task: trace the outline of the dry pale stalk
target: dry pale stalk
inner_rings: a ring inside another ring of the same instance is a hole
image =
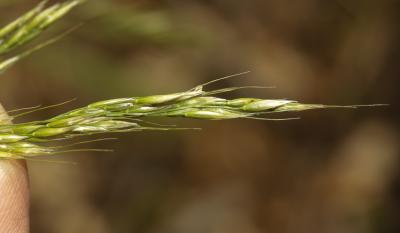
[[[26,164],[24,160],[0,160],[0,232],[19,233],[25,233],[29,232],[29,185]],[[9,119],[2,105],[0,103],[0,124],[6,123],[10,123]]]

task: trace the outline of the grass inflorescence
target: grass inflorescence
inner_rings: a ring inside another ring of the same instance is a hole
[[[40,155],[55,154],[63,150],[56,147],[47,147],[44,143],[54,140],[69,139],[73,137],[96,134],[150,130],[178,130],[183,128],[159,125],[147,121],[143,118],[158,117],[172,117],[191,118],[207,120],[222,120],[244,118],[267,120],[286,120],[294,118],[265,118],[266,114],[285,112],[295,112],[313,109],[332,108],[355,108],[359,106],[334,106],[315,104],[304,104],[292,100],[247,98],[225,99],[214,96],[215,93],[234,91],[239,88],[228,88],[210,91],[203,91],[204,85],[200,85],[194,88],[184,92],[170,94],[123,98],[100,101],[59,115],[46,120],[15,124],[6,124],[0,125],[0,158],[23,158]],[[18,114],[13,117],[17,117],[24,114]],[[33,109],[28,112],[39,110]]]

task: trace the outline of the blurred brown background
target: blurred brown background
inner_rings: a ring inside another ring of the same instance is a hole
[[[77,97],[72,104],[32,115],[21,120],[41,119],[102,99],[184,91],[202,82],[250,69],[252,73],[241,78],[234,78],[214,86],[263,85],[278,87],[271,90],[245,90],[230,94],[229,97],[248,96],[271,98],[288,98],[310,103],[341,104],[390,103],[390,107],[353,110],[323,110],[297,114],[302,120],[284,122],[269,122],[250,120],[212,121],[173,119],[167,120],[182,126],[201,127],[203,131],[157,132],[143,132],[118,135],[119,141],[93,143],[93,147],[115,149],[115,153],[80,153],[64,155],[56,159],[78,162],[76,166],[30,161],[32,197],[32,232],[48,233],[107,232],[174,233],[314,233],[400,232],[399,111],[399,68],[400,2],[387,0],[339,0],[335,1],[313,0],[292,1],[282,0],[259,0],[237,1],[230,0],[200,1],[93,0],[73,12],[34,42],[39,43],[82,21],[84,26],[55,44],[40,51],[21,62],[1,77],[0,100],[9,109],[45,104],[53,104]],[[0,23],[4,24],[33,6],[35,1],[2,1],[0,5]]]

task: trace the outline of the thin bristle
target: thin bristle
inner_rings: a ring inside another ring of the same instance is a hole
[[[18,114],[13,116],[9,116],[12,117],[14,119],[23,116],[28,115],[32,113],[48,109],[53,108],[55,108],[72,102],[76,100],[78,98],[74,98],[57,104],[41,107],[41,105],[37,106],[39,107],[32,107],[33,110],[32,110]],[[29,108],[27,109],[29,110]]]
[[[215,90],[206,92],[204,95],[205,96],[215,95],[224,93],[231,92],[244,89],[270,89],[277,88],[274,86],[242,86],[240,87],[232,87]]]
[[[239,77],[250,73],[252,71],[247,71],[243,72],[237,73],[230,75],[226,76],[212,80],[208,82],[198,85],[199,86],[200,86],[204,87],[214,83],[219,82],[223,80],[229,79],[235,77]]]

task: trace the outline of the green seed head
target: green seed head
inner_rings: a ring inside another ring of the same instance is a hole
[[[133,113],[131,114],[134,114],[149,113],[155,111],[159,109],[160,108],[148,106],[138,106],[140,107],[135,107],[128,110],[127,113],[129,114]]]
[[[95,117],[93,118],[88,118],[84,120],[81,122],[79,122],[79,125],[88,125],[93,124],[103,121],[110,119],[107,117]]]
[[[88,104],[88,108],[99,108],[106,107],[112,105],[118,104],[131,103],[135,103],[136,100],[133,98],[118,98],[120,99],[115,99],[102,101],[96,102],[89,105]]]
[[[29,137],[25,136],[24,136],[13,134],[0,134],[0,143],[8,143],[17,142],[25,139]]]
[[[42,23],[41,27],[44,28],[48,26],[53,23],[59,19],[67,13],[74,7],[80,3],[80,1],[73,0],[60,5],[61,6],[57,7],[52,11],[46,15],[46,20]]]
[[[88,134],[92,133],[103,132],[107,132],[107,129],[102,127],[96,126],[91,126],[87,125],[89,126],[78,126],[72,129],[72,132],[81,133],[83,134],[88,133]]]
[[[75,151],[71,150],[60,151],[60,147],[48,147],[40,145],[52,140],[67,139],[71,137],[101,133],[149,130],[165,130],[178,129],[155,124],[149,128],[145,122],[138,120],[142,117],[177,117],[194,118],[208,120],[219,120],[239,118],[268,119],[257,116],[268,113],[309,110],[307,109],[342,107],[354,108],[358,106],[330,106],[310,104],[302,104],[295,101],[251,98],[226,99],[215,97],[213,95],[239,89],[240,88],[228,88],[207,92],[203,92],[201,85],[189,91],[164,95],[155,95],[144,97],[124,98],[101,101],[57,116],[43,121],[37,121],[16,125],[12,125],[4,121],[0,127],[0,158],[11,158],[15,159],[22,158],[32,155],[49,154],[60,152]]]
[[[56,120],[50,122],[45,125],[48,127],[54,127],[56,128],[61,127],[65,127],[74,125],[85,120],[87,118],[84,116],[75,116],[77,117],[73,117]]]
[[[108,111],[114,111],[112,112],[119,111],[123,111],[128,109],[134,106],[134,104],[132,103],[121,103],[117,104],[107,105],[101,108]]]
[[[203,106],[210,105],[214,106],[225,105],[227,101],[226,100],[221,98],[213,97],[205,96],[207,97],[198,97],[191,99],[186,100],[178,104],[180,106],[187,106],[191,107],[196,106]]]
[[[262,99],[248,98],[237,98],[239,99],[228,100],[227,102],[227,106],[234,107],[241,107],[245,105],[249,104],[256,101],[260,101]]]
[[[48,148],[42,148],[38,147],[40,148],[15,148],[15,149],[11,151],[11,153],[16,154],[23,154],[27,156],[32,155],[37,155],[50,154],[55,152],[55,150],[52,150]]]
[[[30,155],[39,154],[46,154],[54,152],[54,150],[50,148],[42,147],[39,146],[31,143],[23,142],[19,142],[15,143],[12,143],[7,145],[7,152],[15,154],[32,154]]]
[[[244,111],[251,112],[258,112],[270,110],[274,109],[287,104],[289,103],[293,103],[296,101],[284,100],[258,100],[245,105],[240,108]]]
[[[65,127],[61,128],[41,128],[34,132],[32,134],[33,137],[43,138],[46,137],[51,137],[64,134],[70,131],[71,131],[71,127]]]
[[[113,120],[110,120],[106,121],[102,121],[94,124],[91,126],[99,127],[103,128],[107,130],[111,130],[127,128],[137,127],[140,126],[136,123],[123,121]]]
[[[39,125],[16,125],[11,127],[14,133],[19,134],[28,134],[41,128],[45,126]]]
[[[301,104],[296,102],[292,102],[294,103],[291,103],[281,106],[276,109],[277,112],[297,111],[301,111],[313,109],[324,108],[329,107],[327,106],[315,104]]]
[[[23,148],[38,148],[39,146],[35,144],[27,142],[15,142],[17,143],[13,143],[7,144],[8,147]]]
[[[204,92],[200,89],[194,89],[194,90],[186,92],[162,95],[156,95],[144,97],[141,97],[137,99],[137,103],[140,104],[151,105],[164,104],[173,101],[181,101],[195,97],[203,94]]]
[[[8,35],[14,31],[18,29],[23,25],[30,20],[36,15],[43,9],[46,2],[47,1],[42,1],[34,8],[26,13],[22,16],[2,28],[0,28],[0,39],[3,40],[3,36],[4,37]]]
[[[211,120],[230,119],[242,117],[245,115],[241,114],[226,110],[217,108],[213,109],[209,108],[211,109],[207,109],[192,111],[185,113],[184,116],[189,118],[206,119]]]

